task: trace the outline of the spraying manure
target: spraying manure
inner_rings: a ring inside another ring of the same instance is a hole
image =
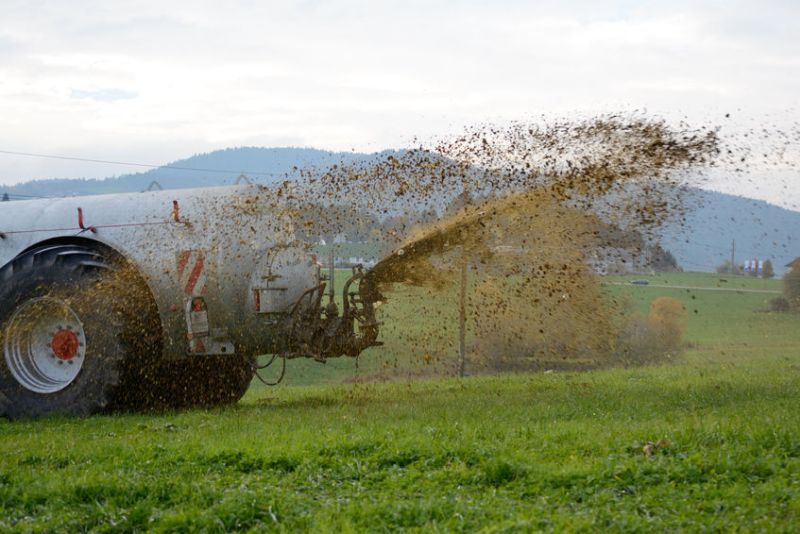
[[[506,128],[480,127],[428,149],[422,147],[366,165],[343,165],[306,178],[306,187],[325,191],[331,205],[359,206],[362,212],[379,211],[383,214],[441,212],[445,215],[434,222],[410,224],[383,238],[395,249],[367,273],[363,281],[386,298],[388,309],[398,288],[418,287],[426,291],[425,298],[414,303],[414,313],[435,320],[442,299],[455,303],[453,286],[460,280],[459,271],[470,270],[469,308],[474,331],[470,352],[476,369],[535,368],[553,360],[569,360],[582,367],[611,362],[627,363],[660,343],[642,343],[642,335],[623,303],[611,300],[592,271],[592,265],[638,257],[657,228],[667,221],[680,220],[685,206],[683,198],[686,182],[713,164],[718,154],[718,138],[715,129],[690,130],[685,124],[672,128],[663,121],[609,116],[578,123],[560,122],[543,125],[514,124]],[[400,332],[404,346],[415,347],[424,362],[456,336],[446,327],[415,334]],[[304,227],[337,226],[338,220],[321,217]],[[441,371],[454,372],[452,363]],[[655,330],[644,335],[657,338]]]
[[[324,362],[337,357],[357,357],[367,349],[378,360],[386,342],[402,346],[426,363],[439,360],[454,332],[431,305],[448,301],[459,272],[471,274],[470,310],[476,368],[503,369],[509,360],[555,358],[589,362],[625,353],[630,323],[623,306],[606,295],[590,268],[607,256],[635,256],[653,229],[670,218],[681,218],[683,186],[689,175],[712,165],[719,149],[716,131],[641,117],[603,116],[588,120],[473,128],[454,138],[362,162],[337,165],[327,169],[298,169],[275,187],[254,186],[140,193],[8,203],[0,218],[0,331],[4,356],[0,371],[0,415],[32,418],[53,413],[86,414],[107,410],[213,405],[236,402],[265,367],[280,366],[265,383],[281,381],[289,359],[304,358]],[[344,229],[370,236],[386,253],[371,270],[357,265],[342,280],[330,262],[315,256],[309,244]],[[412,329],[392,315],[410,290],[419,291],[411,312],[427,329]],[[386,232],[374,232],[385,221],[393,221]]]

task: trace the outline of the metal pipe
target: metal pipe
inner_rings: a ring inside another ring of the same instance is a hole
[[[329,303],[333,303],[335,299],[335,253],[334,248],[335,247],[331,246],[329,257]]]

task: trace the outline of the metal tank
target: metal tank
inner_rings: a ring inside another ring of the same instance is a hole
[[[286,358],[310,357],[320,361],[343,355],[356,356],[367,347],[377,345],[378,327],[372,306],[381,296],[364,279],[359,267],[343,285],[341,299],[333,299],[333,268],[326,277],[306,244],[296,241],[290,211],[272,190],[248,185],[231,187],[147,192],[0,203],[0,384],[0,416],[33,417],[54,413],[85,414],[117,408],[169,407],[234,402],[242,396],[257,369],[256,355],[270,354],[285,365]]]

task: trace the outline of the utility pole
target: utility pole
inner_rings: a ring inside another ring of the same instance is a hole
[[[466,303],[467,281],[467,275],[469,259],[465,242],[462,248],[462,258],[460,288],[459,313],[459,354],[458,369],[459,377],[463,377],[465,373],[466,345]],[[465,183],[463,192],[464,200],[463,210],[471,203],[471,192]]]
[[[735,274],[736,270],[735,265],[735,240],[736,239],[732,240],[731,257],[731,274]]]
[[[328,287],[329,295],[329,305],[335,302],[336,287],[335,289],[335,245],[332,243],[330,247],[329,258],[329,268],[328,279],[329,289]]]
[[[467,258],[465,253],[462,263],[461,270],[460,297],[459,316],[459,376],[463,378],[465,371],[466,341],[466,296],[467,274]]]

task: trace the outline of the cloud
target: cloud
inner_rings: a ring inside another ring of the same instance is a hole
[[[188,0],[132,0],[123,3],[106,0],[42,1],[6,0],[0,24],[0,148],[121,160],[169,161],[198,152],[238,145],[275,145],[292,138],[299,145],[331,149],[379,150],[450,133],[467,124],[533,118],[542,114],[569,115],[644,108],[670,118],[700,122],[717,120],[728,112],[758,116],[769,113],[779,121],[796,122],[800,98],[800,45],[792,22],[800,18],[800,5],[795,1],[737,2],[725,3],[679,0],[669,2],[608,0],[542,1],[500,0],[496,2],[417,0],[374,2],[350,0],[279,2]],[[105,176],[105,169],[92,166],[60,167],[0,159],[0,182],[65,174]]]
[[[139,93],[116,88],[110,88],[106,89],[93,90],[71,89],[70,97],[77,99],[86,99],[104,102],[111,102],[136,98]]]

